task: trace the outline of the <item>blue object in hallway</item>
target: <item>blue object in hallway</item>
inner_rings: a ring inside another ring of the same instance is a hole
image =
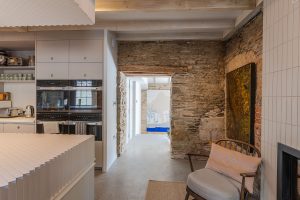
[[[154,127],[150,128],[147,128],[147,132],[169,132],[170,128],[168,127]]]

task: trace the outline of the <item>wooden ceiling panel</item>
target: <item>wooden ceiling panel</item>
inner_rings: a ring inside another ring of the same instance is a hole
[[[256,0],[96,0],[96,11],[119,11],[142,10],[227,10],[229,9],[250,10],[256,7]]]

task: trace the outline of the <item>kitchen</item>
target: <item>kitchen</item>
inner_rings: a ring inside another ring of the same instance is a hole
[[[109,61],[104,57],[107,53],[114,40],[109,31],[98,30],[96,31],[69,31],[59,32],[55,31],[18,33],[2,32],[0,40],[0,132],[4,134],[22,133],[30,135],[33,133],[41,134],[50,133],[54,135],[58,134],[92,135],[95,139],[95,169],[105,171],[109,168],[111,158],[107,150],[106,121],[109,108],[113,110],[116,108],[115,104],[108,105],[107,102],[117,102],[108,99],[107,91],[109,94],[107,80],[111,80],[110,85],[116,81],[115,76],[110,75],[106,69]],[[111,134],[109,139],[114,140],[115,136]],[[111,87],[116,87],[114,83]],[[115,131],[115,129],[110,129],[110,131]]]

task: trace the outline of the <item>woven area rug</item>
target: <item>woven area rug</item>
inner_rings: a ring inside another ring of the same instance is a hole
[[[149,180],[148,185],[146,196],[145,200],[184,200],[186,192],[185,187],[186,189],[186,184],[183,182],[177,182],[159,181]]]

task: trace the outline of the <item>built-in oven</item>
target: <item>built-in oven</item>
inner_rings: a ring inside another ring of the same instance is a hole
[[[49,80],[45,80],[41,81],[37,81],[37,112],[50,111],[68,111],[69,107],[68,103],[69,99],[69,81]]]
[[[59,111],[82,112],[96,112],[102,110],[102,80],[65,80],[61,81],[57,80],[37,80],[37,112]]]
[[[102,168],[102,90],[102,81],[100,80],[37,80],[37,128],[36,126],[37,133],[52,133],[67,134],[90,135],[95,135],[95,141],[96,168]]]
[[[102,107],[102,81],[100,80],[70,80],[69,85],[69,108],[71,112],[74,111],[85,111],[90,112],[101,111]]]

